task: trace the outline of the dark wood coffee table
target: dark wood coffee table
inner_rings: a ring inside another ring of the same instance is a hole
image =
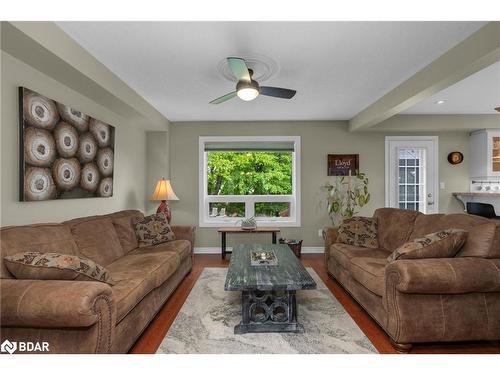
[[[296,290],[316,289],[315,282],[291,250],[288,245],[258,244],[246,244],[236,246],[233,250],[225,283],[225,291],[242,291],[242,321],[233,329],[236,334],[251,332],[303,332],[304,328],[297,320]],[[250,251],[261,250],[273,250],[278,260],[278,266],[252,266],[250,262]]]

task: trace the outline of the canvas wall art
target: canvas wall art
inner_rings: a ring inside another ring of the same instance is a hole
[[[110,125],[67,105],[57,102],[27,88],[19,87],[20,137],[20,201],[40,201],[58,199],[101,197],[107,198],[113,196],[114,151],[115,128]]]

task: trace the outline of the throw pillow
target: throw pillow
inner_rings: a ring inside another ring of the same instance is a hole
[[[448,229],[433,233],[432,233],[405,243],[394,251],[387,259],[390,262],[400,259],[412,259],[435,258],[447,258],[454,257],[466,241],[467,237],[467,232],[459,229]]]
[[[18,279],[53,280],[99,281],[114,285],[113,281],[110,277],[107,269],[89,259],[73,255],[54,253],[43,253],[35,251],[28,251],[4,257],[5,265],[8,270]]]
[[[135,230],[139,243],[139,247],[150,246],[174,240],[175,236],[168,223],[166,216],[162,213],[152,215],[148,216],[135,224]]]
[[[337,242],[357,246],[371,248],[378,248],[379,246],[377,235],[378,229],[377,218],[357,217],[352,217],[354,218],[344,220],[338,230]]]

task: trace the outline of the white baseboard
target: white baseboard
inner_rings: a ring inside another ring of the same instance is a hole
[[[194,253],[197,254],[221,254],[221,248],[219,247],[194,247]],[[306,254],[315,253],[324,253],[324,248],[322,247],[302,247],[302,253]],[[227,251],[232,251],[232,247],[227,247]]]
[[[324,247],[303,247],[302,249],[302,253],[306,254],[311,253],[320,253],[320,254],[324,253]]]

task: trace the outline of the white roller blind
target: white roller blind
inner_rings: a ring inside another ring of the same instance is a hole
[[[280,142],[274,141],[251,141],[247,142],[205,142],[205,151],[240,151],[242,152],[247,151],[288,152],[294,151],[294,142],[290,141],[284,141]]]

